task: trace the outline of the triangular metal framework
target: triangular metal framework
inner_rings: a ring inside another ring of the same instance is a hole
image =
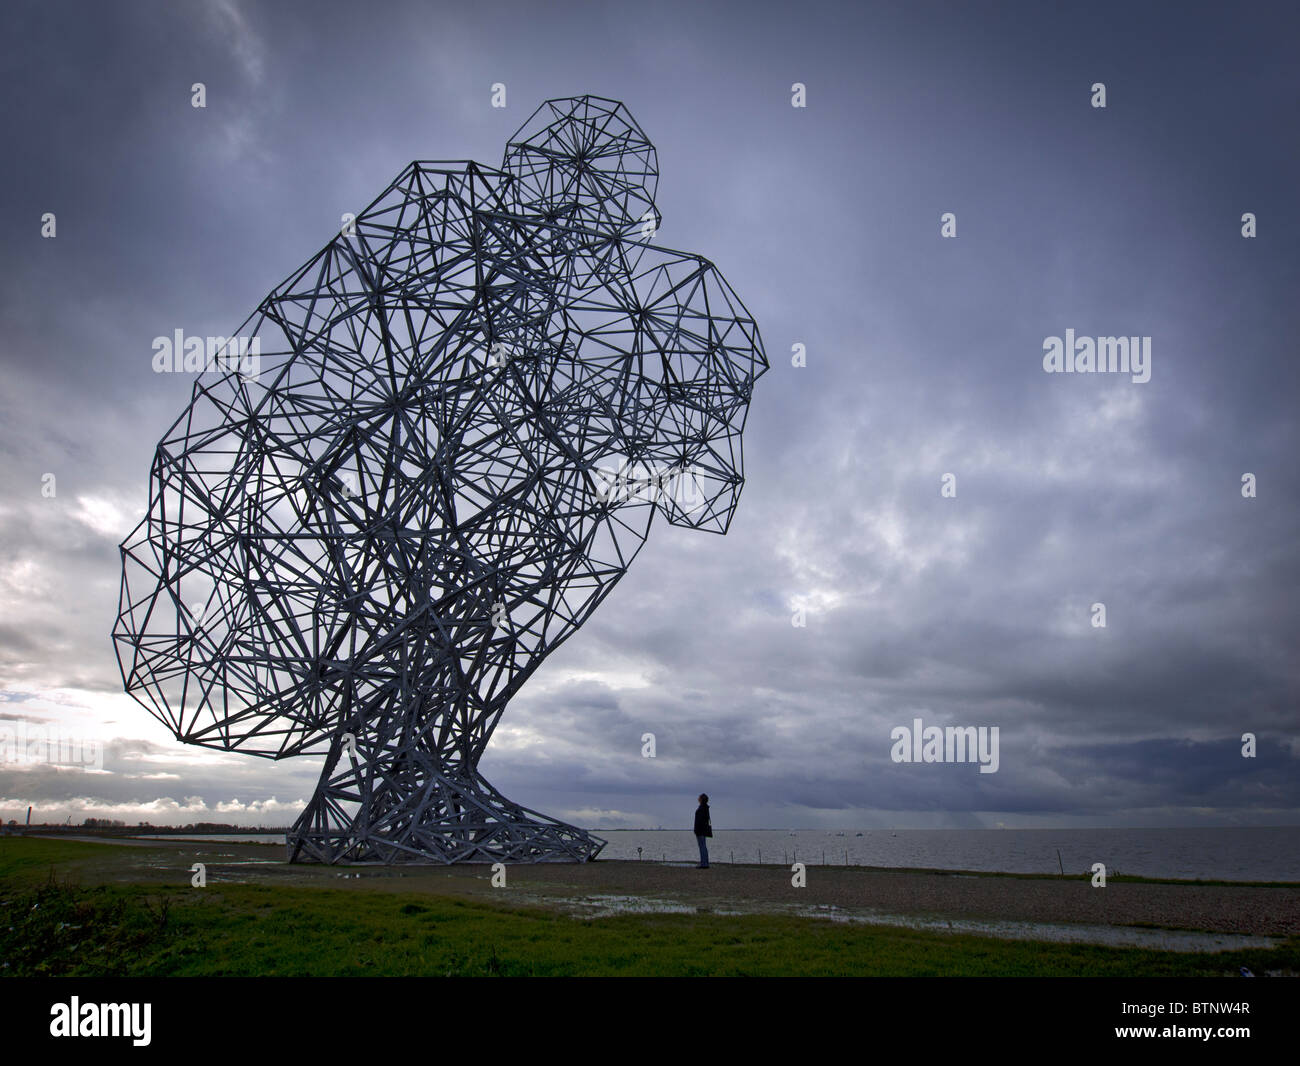
[[[289,835],[291,858],[327,862],[573,861],[594,858],[604,841],[507,800],[478,775],[477,764],[508,702],[548,653],[575,631],[613,587],[642,546],[656,510],[674,524],[726,533],[743,481],[741,436],[753,383],[767,367],[757,327],[739,299],[707,259],[649,244],[658,223],[656,151],[621,103],[588,96],[546,102],[510,140],[500,170],[469,162],[414,162],[343,232],[267,297],[238,334],[257,360],[231,360],[199,376],[190,404],[156,448],[146,517],[121,546],[123,573],[115,645],[126,689],[184,742],[275,758],[325,754],[318,790]]]

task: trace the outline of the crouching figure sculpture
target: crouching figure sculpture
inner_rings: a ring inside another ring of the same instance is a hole
[[[510,699],[550,652],[581,625],[632,563],[658,511],[672,524],[726,533],[743,481],[740,439],[754,382],[767,366],[755,322],[707,259],[655,246],[656,151],[622,105],[599,97],[550,100],[511,138],[499,170],[469,162],[412,164],[320,252],[267,297],[239,334],[256,340],[257,365],[223,366],[200,375],[189,406],[157,446],[146,517],[122,545],[122,591],[114,639],[126,689],[183,742],[274,758],[325,755],[317,791],[288,836],[291,859],[330,862],[582,861],[594,857],[604,841],[504,798],[476,767]]]

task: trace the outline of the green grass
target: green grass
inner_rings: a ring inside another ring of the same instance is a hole
[[[1275,949],[1200,954],[1000,940],[778,916],[638,915],[584,921],[546,911],[438,896],[319,888],[220,884],[201,889],[119,884],[81,886],[73,875],[60,878],[51,868],[86,857],[78,850],[98,845],[23,840],[16,850],[9,841],[0,852],[0,972],[6,975],[111,976],[287,975],[591,975],[1193,976],[1235,974],[1242,964],[1257,972],[1300,969],[1300,939]]]
[[[54,866],[76,869],[95,859],[111,860],[119,854],[124,846],[40,838],[11,837],[0,840],[0,882],[15,879],[29,879],[34,875],[42,879]]]

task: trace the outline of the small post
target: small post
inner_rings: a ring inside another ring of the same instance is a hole
[[[1057,847],[1058,863],[1058,867],[1060,871],[1061,876],[1063,876],[1063,865],[1061,859],[1060,849]]]

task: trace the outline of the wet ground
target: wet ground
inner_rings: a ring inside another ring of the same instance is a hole
[[[1275,938],[1300,934],[1300,888],[1288,886],[1204,885],[1112,881],[1104,888],[1093,888],[1087,878],[1043,878],[826,866],[807,866],[805,887],[794,887],[789,866],[720,864],[703,871],[689,865],[626,861],[508,866],[505,887],[494,887],[489,866],[419,867],[333,867],[285,863],[283,845],[118,839],[103,842],[125,845],[76,863],[80,880],[189,884],[193,863],[204,863],[209,884],[244,882],[472,897],[515,906],[537,906],[588,919],[631,913],[778,914],[1015,938],[1201,951],[1271,946]]]

